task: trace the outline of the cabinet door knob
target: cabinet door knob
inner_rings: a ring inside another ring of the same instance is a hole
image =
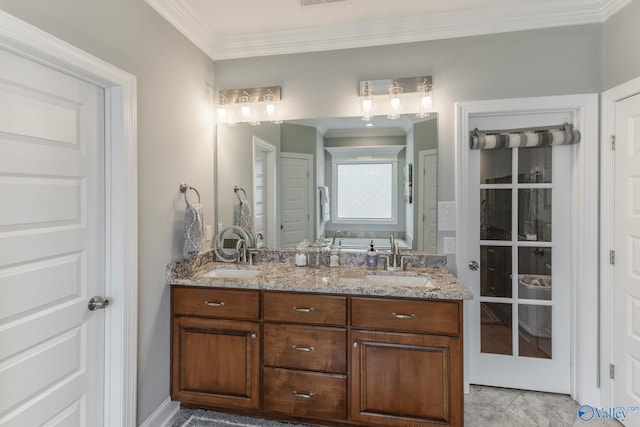
[[[255,340],[257,338],[257,334],[255,333],[251,333],[250,336],[250,338]]]
[[[358,347],[358,343],[357,342],[353,342],[353,348],[357,348]]]

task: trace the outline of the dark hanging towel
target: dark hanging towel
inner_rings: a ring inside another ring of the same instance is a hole
[[[578,143],[580,140],[580,131],[574,130],[572,124],[566,123],[563,125],[555,127],[536,128],[515,130],[493,131],[479,131],[477,128],[470,132],[470,149],[495,149],[525,147],[535,147],[557,145],[566,145]]]

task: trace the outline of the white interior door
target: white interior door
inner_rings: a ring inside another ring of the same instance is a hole
[[[615,310],[615,360],[614,401],[616,405],[640,407],[640,94],[617,102],[615,113],[616,117],[615,184],[615,296],[614,302]],[[626,423],[633,422],[631,417]]]
[[[267,247],[276,246],[276,225],[277,221],[276,208],[277,193],[276,176],[276,147],[273,145],[254,136],[253,139],[253,216],[254,232],[261,232],[264,238],[262,243]]]
[[[478,265],[470,265],[469,284],[476,297],[470,303],[470,383],[563,393],[570,393],[570,340],[571,226],[570,222],[571,200],[571,147],[551,147],[487,150],[469,150],[469,258]],[[472,124],[481,129],[505,129],[544,125],[544,123],[513,123],[507,118],[502,121],[492,116],[485,124]],[[564,116],[550,120],[549,124],[568,121]]]
[[[68,425],[73,426],[96,425],[96,420],[103,420],[104,352],[104,312],[87,310],[88,299],[104,291],[104,93],[102,89],[0,49],[0,201],[0,291],[0,426]]]
[[[429,253],[437,253],[437,150],[428,150],[420,152],[422,169],[422,181],[421,185],[422,191],[421,199],[422,207],[422,250]]]
[[[266,225],[268,212],[267,197],[267,181],[266,177],[267,167],[267,157],[265,151],[259,149],[255,151],[254,158],[253,172],[254,188],[253,197],[254,195],[254,232],[259,233],[266,234]]]
[[[311,165],[312,159],[308,156],[291,153],[281,153],[281,187],[282,191],[281,224],[281,241],[283,246],[291,246],[305,239],[311,239],[312,235],[311,226],[312,198],[316,196],[311,187]]]

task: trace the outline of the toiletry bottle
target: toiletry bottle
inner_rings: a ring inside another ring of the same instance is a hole
[[[297,252],[295,258],[295,265],[298,266],[306,266],[307,264],[307,254],[306,241],[303,241],[297,245]]]
[[[330,267],[339,267],[340,263],[340,247],[338,246],[333,246],[331,247],[330,256]]]
[[[371,240],[369,250],[367,253],[366,261],[367,265],[367,268],[371,269],[375,269],[377,268],[378,260],[378,256],[376,251],[374,247],[373,240]]]

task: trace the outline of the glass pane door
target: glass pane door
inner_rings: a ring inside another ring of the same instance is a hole
[[[471,379],[480,378],[476,383],[510,387],[566,392],[569,386],[569,311],[570,197],[570,152],[564,147],[529,148],[494,150],[481,150],[469,158],[478,164],[470,169],[470,173],[476,172],[475,179],[471,176],[470,191],[476,191],[477,217],[471,224],[478,224],[475,238],[470,239],[476,247],[469,252],[478,254],[480,267],[478,278],[477,310],[472,310],[478,336],[472,338]],[[557,270],[556,263],[563,265]]]

